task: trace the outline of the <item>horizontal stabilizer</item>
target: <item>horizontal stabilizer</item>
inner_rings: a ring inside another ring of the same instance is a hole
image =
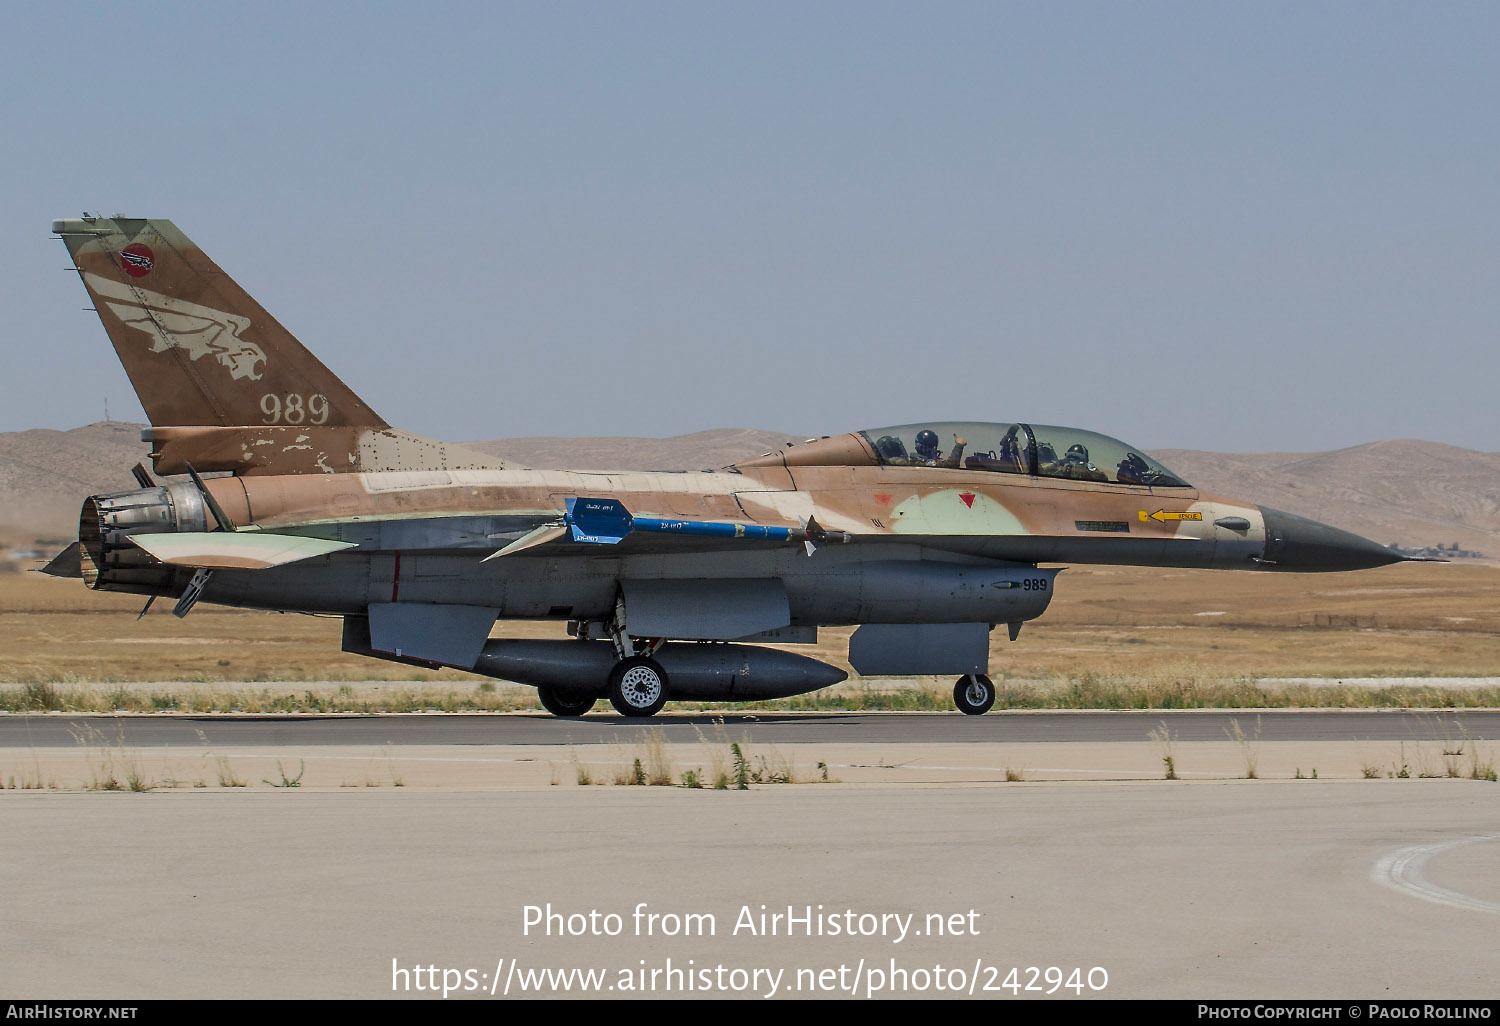
[[[223,569],[265,569],[354,547],[357,543],[253,531],[226,532],[216,531],[130,535],[129,540],[163,563],[194,568]]]

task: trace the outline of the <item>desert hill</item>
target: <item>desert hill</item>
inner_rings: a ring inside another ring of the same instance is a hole
[[[150,448],[139,440],[142,425],[118,422],[100,422],[68,431],[36,430],[0,434],[0,530],[9,541],[30,540],[29,536],[62,539],[76,537],[78,512],[84,498],[91,494],[137,487],[129,469],[145,457]]]
[[[1323,453],[1272,453],[1226,454],[1184,450],[1160,450],[1152,454],[1202,490],[1251,499],[1259,504],[1321,520],[1382,542],[1409,546],[1458,544],[1493,558],[1500,557],[1500,455],[1418,440],[1386,440]]]
[[[1500,558],[1500,455],[1417,440],[1390,440],[1328,452],[1227,454],[1188,450],[1158,450],[1152,454],[1200,489],[1256,502],[1349,529],[1380,542],[1413,546],[1454,544]],[[0,530],[11,541],[40,537],[65,538],[74,535],[79,504],[87,494],[134,487],[128,468],[146,455],[147,446],[139,441],[140,425],[106,421],[67,431],[36,430],[0,434]],[[472,447],[537,468],[700,470],[720,467],[805,439],[806,435],[732,427],[667,438],[522,438],[466,443]]]

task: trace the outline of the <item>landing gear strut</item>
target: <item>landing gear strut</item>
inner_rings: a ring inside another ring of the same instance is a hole
[[[663,638],[637,638],[628,633],[624,590],[616,595],[614,615],[608,626],[618,660],[609,676],[606,694],[616,711],[625,717],[638,718],[650,717],[662,708],[667,698],[668,678],[662,666],[652,657],[664,644]]]
[[[982,715],[990,709],[995,701],[996,693],[993,683],[987,675],[979,674],[971,674],[960,678],[955,685],[953,694],[955,704],[959,710],[967,715]]]
[[[661,665],[648,656],[632,656],[617,663],[611,673],[607,692],[610,702],[621,715],[634,718],[650,717],[661,709],[667,698],[668,678]]]

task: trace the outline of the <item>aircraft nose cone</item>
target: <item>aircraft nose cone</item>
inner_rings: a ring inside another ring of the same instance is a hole
[[[1371,568],[1403,561],[1403,556],[1389,548],[1363,537],[1311,519],[1261,506],[1266,532],[1265,560],[1272,564],[1271,569],[1287,571],[1339,571]]]

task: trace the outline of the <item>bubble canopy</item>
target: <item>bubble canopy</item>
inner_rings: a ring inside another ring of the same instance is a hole
[[[1106,435],[1075,428],[1017,423],[931,422],[872,429],[857,433],[868,443],[880,465],[947,468],[1156,487],[1190,487],[1185,481],[1136,447]]]

